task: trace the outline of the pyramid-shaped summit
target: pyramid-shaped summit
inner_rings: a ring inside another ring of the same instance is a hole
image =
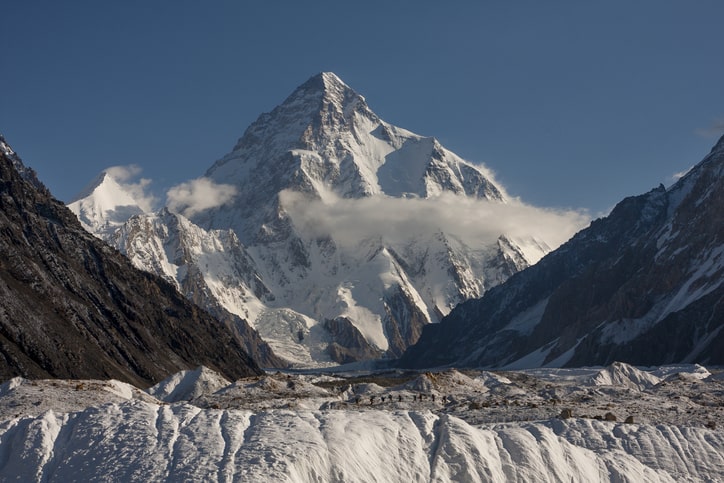
[[[246,156],[258,157],[256,151],[261,147],[270,156],[281,156],[291,149],[307,149],[324,148],[325,144],[333,142],[336,133],[349,131],[355,117],[364,118],[374,124],[381,121],[368,107],[364,98],[346,84],[335,74],[328,72],[323,72],[314,76],[298,87],[278,106],[268,113],[261,114],[255,122],[250,125],[234,147],[231,153],[220,160],[206,174],[210,177],[217,166],[225,164],[231,160]]]
[[[314,76],[301,85],[280,105],[268,113],[264,113],[249,127],[231,152],[215,163],[205,174],[215,182],[234,185],[239,190],[235,202],[199,215],[193,220],[205,228],[233,228],[245,243],[249,243],[264,224],[267,229],[279,218],[278,194],[286,190],[304,193],[316,199],[324,198],[325,191],[342,198],[361,198],[378,195],[401,197],[431,198],[446,193],[499,201],[506,199],[503,189],[495,184],[489,171],[483,167],[466,161],[445,148],[433,138],[421,136],[383,121],[368,106],[364,98],[333,73],[323,72]]]
[[[318,93],[333,98],[341,98],[348,95],[355,95],[361,97],[339,77],[334,72],[320,72],[310,78],[304,83],[296,89],[290,98],[294,97],[299,92]]]
[[[367,107],[364,98],[340,79],[337,75],[331,72],[322,72],[313,76],[295,90],[279,107],[280,108],[288,106],[302,100],[316,100],[321,103],[317,106],[320,110],[324,109],[326,105],[332,104],[334,108],[344,108],[350,105],[362,104]]]

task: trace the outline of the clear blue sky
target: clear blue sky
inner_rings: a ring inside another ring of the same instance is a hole
[[[117,1],[4,1],[0,31],[0,131],[57,197],[67,202],[105,167],[137,163],[158,191],[203,174],[214,161],[230,150],[248,125],[261,113],[270,110],[308,78],[321,71],[333,71],[368,100],[369,106],[385,120],[418,133],[437,137],[444,145],[472,162],[484,162],[511,193],[539,206],[585,208],[594,215],[606,210],[625,196],[645,192],[702,159],[724,129],[724,2],[717,0],[678,1],[656,0],[590,2],[572,1],[376,1],[356,2],[328,1]]]

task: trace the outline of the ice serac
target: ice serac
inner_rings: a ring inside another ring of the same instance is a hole
[[[313,76],[270,113],[262,114],[246,131],[230,153],[212,165],[205,176],[218,184],[232,184],[238,192],[232,202],[192,215],[191,221],[206,230],[234,230],[271,295],[262,300],[265,310],[249,321],[264,336],[282,338],[270,343],[279,354],[297,360],[349,360],[352,354],[398,356],[417,339],[424,325],[437,321],[459,302],[478,296],[546,253],[545,244],[531,243],[526,251],[503,232],[498,239],[472,246],[452,233],[429,228],[386,236],[374,231],[356,238],[338,230],[322,212],[365,201],[398,199],[437,200],[446,195],[506,204],[507,196],[485,168],[461,159],[433,138],[420,136],[381,120],[369,107],[365,99],[330,72]],[[304,346],[313,340],[328,350]],[[343,339],[357,345],[354,350],[344,346]],[[290,354],[300,348],[306,355]],[[263,326],[273,320],[273,329]]]
[[[608,217],[597,220],[535,265],[511,277],[508,281],[486,293],[481,299],[468,301],[457,308],[439,325],[425,329],[417,345],[409,349],[402,359],[404,365],[421,367],[438,365],[510,367],[605,365],[617,360],[639,365],[657,365],[678,362],[724,364],[724,141],[723,137],[704,159],[669,189],[661,186],[643,195],[627,198],[618,204]]]
[[[239,339],[210,316],[186,300],[168,282],[133,267],[125,257],[83,229],[76,216],[50,193],[2,140],[0,154],[0,375],[3,380],[11,377],[113,378],[141,385],[160,380],[173,372],[203,364],[233,378],[259,373],[260,369],[243,349]]]

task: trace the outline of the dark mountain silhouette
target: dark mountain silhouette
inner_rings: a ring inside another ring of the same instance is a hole
[[[174,287],[160,278],[135,269],[124,256],[83,229],[76,216],[51,194],[0,137],[0,377],[4,379],[18,375],[33,378],[51,377],[66,378],[113,378],[139,385],[150,385],[177,371],[202,365],[215,369],[231,379],[260,373],[259,367],[243,348],[243,341],[214,318],[181,296]]]

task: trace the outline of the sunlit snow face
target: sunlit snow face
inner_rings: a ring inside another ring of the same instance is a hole
[[[151,180],[147,178],[140,178],[142,170],[138,165],[133,164],[122,166],[111,166],[104,171],[115,180],[124,191],[128,192],[143,211],[151,211],[156,203],[156,197],[149,191]]]

